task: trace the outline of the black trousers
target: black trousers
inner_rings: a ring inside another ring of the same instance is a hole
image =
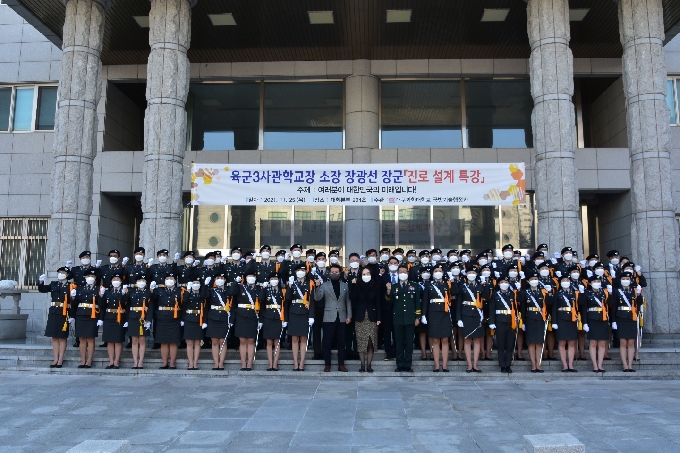
[[[392,336],[394,332],[393,319],[393,315],[392,310],[382,310],[382,319],[380,327],[382,326],[383,342],[386,358],[394,358],[395,356],[393,340]]]
[[[355,322],[353,318],[350,324],[346,324],[345,347],[346,352],[350,352],[357,353],[357,348],[355,326]]]
[[[312,327],[312,332],[313,350],[314,356],[318,356],[322,354],[322,332],[323,324],[324,306],[320,304],[316,304],[322,306],[315,306],[314,315],[314,323]]]
[[[393,326],[395,341],[396,357],[396,364],[399,369],[410,369],[412,365],[413,346],[414,347],[413,341],[415,330],[415,326],[411,324],[409,325],[395,325]]]
[[[513,355],[515,344],[516,331],[512,329],[510,323],[496,323],[495,333],[498,356],[499,367],[503,368],[510,367],[512,363]]]
[[[336,317],[335,322],[324,322],[323,325],[324,332],[323,339],[323,351],[325,366],[331,366],[331,352],[334,340],[337,340],[338,358],[338,366],[343,366],[345,357],[345,322]]]

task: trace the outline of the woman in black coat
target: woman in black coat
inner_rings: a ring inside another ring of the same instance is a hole
[[[377,344],[378,326],[381,322],[381,289],[382,279],[380,279],[372,273],[370,268],[367,267],[361,270],[361,278],[351,285],[352,289],[350,294],[350,298],[355,309],[355,327],[357,343],[357,348],[359,352],[361,363],[360,372],[366,371],[373,372],[371,365],[374,353],[375,345]]]

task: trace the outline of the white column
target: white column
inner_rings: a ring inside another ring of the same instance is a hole
[[[646,317],[645,328],[656,333],[680,333],[680,315],[677,310],[678,284],[678,231],[675,219],[675,204],[673,198],[673,183],[671,174],[669,112],[665,99],[667,74],[663,47],[664,33],[662,0],[619,0],[619,20],[620,36],[623,49],[623,77],[624,93],[626,98],[628,138],[631,162],[631,197],[633,218],[631,238],[634,263],[642,266],[649,284],[645,294],[650,302],[651,316]]]
[[[143,219],[140,230],[140,243],[152,254],[165,247],[172,253],[180,251],[182,228],[182,199],[183,163],[186,147],[187,117],[185,107],[189,86],[189,61],[187,57],[191,34],[191,8],[196,1],[182,0],[152,0],[149,21],[150,26],[149,39],[151,50],[148,62],[146,97],[148,102],[144,125],[144,144],[145,156],[142,201]]]
[[[531,46],[530,67],[531,91],[534,101],[532,116],[535,161],[534,172],[538,218],[538,233],[537,242],[549,244],[551,252],[558,251],[565,246],[570,246],[582,253],[582,227],[578,217],[579,209],[578,186],[575,162],[576,134],[574,105],[572,101],[573,89],[573,56],[569,47],[570,31],[568,0],[529,0],[527,8],[529,42]]]
[[[68,0],[66,4],[65,20],[63,30],[63,53],[60,70],[58,97],[54,136],[54,167],[52,173],[52,203],[47,245],[46,264],[48,272],[56,275],[56,269],[69,260],[76,260],[79,253],[90,248],[90,217],[92,213],[93,161],[96,155],[96,137],[98,126],[97,105],[100,99],[102,83],[100,53],[101,55],[106,0]]]
[[[371,150],[377,148],[379,143],[379,98],[378,79],[370,73],[370,60],[355,60],[353,64],[353,74],[346,79],[346,101],[345,144],[347,149],[352,149],[353,164],[362,164],[371,163]],[[368,249],[379,247],[379,208],[375,206],[346,206],[345,211],[346,244],[345,249],[345,256],[352,252],[362,253]]]

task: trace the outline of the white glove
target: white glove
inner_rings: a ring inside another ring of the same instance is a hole
[[[588,324],[584,324],[583,326],[583,330],[586,332],[589,332],[589,328]]]
[[[461,320],[457,321],[457,325],[459,328],[463,328],[464,326],[463,322],[464,321]]]
[[[46,278],[46,276],[47,275],[43,274],[39,276],[39,282],[44,282]]]
[[[489,327],[491,330],[495,330],[496,329],[496,325],[494,324],[490,324]]]
[[[480,281],[480,283],[485,283],[486,279],[486,277],[482,275],[482,276],[479,277]]]
[[[617,323],[615,322],[612,323],[612,328],[613,330],[617,330]]]
[[[204,280],[205,285],[209,285],[212,279],[209,275],[207,278],[206,276],[205,282]]]
[[[123,325],[124,328],[127,328],[128,326],[128,322],[125,322]]]
[[[103,296],[105,294],[106,290],[106,288],[102,287],[100,290],[100,296]]]
[[[552,286],[550,285],[544,285],[544,287],[549,293],[552,289]]]
[[[203,323],[202,325],[202,329],[206,329],[208,325],[206,324],[208,323]]]
[[[526,261],[530,261],[531,260],[531,256],[529,254],[525,254],[524,257]]]
[[[606,288],[609,293],[611,293],[613,289],[612,286],[613,285],[607,285]]]
[[[282,322],[282,328],[286,328],[288,324],[287,322]]]
[[[585,291],[585,287],[581,284],[578,285],[579,291],[580,293],[584,293]]]
[[[262,288],[267,288],[269,284],[266,280],[265,282],[264,282],[261,284]]]
[[[154,281],[152,281],[150,286],[150,290],[151,288],[152,290],[157,288],[157,283]]]
[[[496,269],[497,267],[497,265],[495,261],[494,261],[492,263],[491,262],[492,268]],[[499,260],[502,258],[498,257]]]
[[[97,327],[99,327],[103,326],[104,322],[102,320],[98,320],[97,323]]]
[[[174,260],[176,260],[174,261],[179,260],[180,256],[180,253],[178,252],[177,251],[174,255]]]
[[[641,267],[640,265],[636,265],[634,269],[636,271],[634,272],[641,273]]]
[[[72,289],[70,295],[71,293],[71,297],[76,297],[77,293],[77,290],[76,289]]]
[[[66,267],[70,267],[69,268],[73,266],[73,262],[72,260],[68,260],[67,262],[66,260]]]
[[[69,318],[68,321],[69,324],[71,324],[76,320],[73,318]]]
[[[589,269],[586,270],[587,276],[589,278],[591,278],[593,276],[593,272]]]
[[[519,275],[521,279],[525,279],[525,274],[522,270],[521,272],[520,270]]]
[[[553,258],[551,258],[551,261],[553,264],[557,264],[557,259]]]
[[[151,325],[151,322],[146,322],[145,321],[144,326],[145,329],[149,329]]]
[[[447,274],[449,278],[449,279],[453,279],[454,277],[452,272],[450,271],[448,271]]]
[[[562,274],[561,271],[557,270],[559,271],[555,271],[556,276],[559,278],[561,278]]]
[[[124,257],[122,261],[122,265],[126,265],[129,261],[129,258],[128,257]]]
[[[585,260],[581,260],[580,263],[581,267],[583,268],[587,267],[587,261]]]
[[[555,251],[553,255],[555,259],[559,259],[561,256],[561,254],[557,252],[556,253]]]
[[[636,290],[636,292],[638,295],[641,294],[642,290],[642,287],[639,285],[637,285]]]
[[[494,275],[496,278],[500,278],[500,274],[497,270],[496,272],[495,270]]]
[[[558,325],[556,324],[552,324],[552,329],[554,330],[558,330]]]
[[[241,276],[237,276],[239,277],[235,277],[237,278],[235,279],[237,283],[240,283],[242,281],[242,277]]]
[[[427,324],[427,321],[426,316],[421,316],[421,323],[423,324]]]
[[[521,328],[523,332],[524,331],[526,330],[526,326],[524,323]]]
[[[258,330],[261,330],[263,325],[263,323],[258,323]]]
[[[521,284],[518,280],[518,282],[515,282],[515,286],[518,290],[521,289]]]
[[[128,291],[126,286],[125,285],[122,289],[122,291],[121,291],[124,296]]]
[[[314,318],[309,318],[308,321],[309,326],[312,326],[314,323]]]
[[[293,284],[294,282],[294,278],[295,277],[291,276],[289,278],[289,284]]]
[[[285,260],[289,260],[290,256],[291,256],[289,252],[285,252],[284,259]]]
[[[97,260],[96,263],[96,267],[99,268],[101,266],[102,260]]]
[[[184,326],[184,321],[181,321],[180,324],[180,326]]]
[[[148,266],[152,266],[153,262],[154,262],[153,258],[150,258],[148,261]]]

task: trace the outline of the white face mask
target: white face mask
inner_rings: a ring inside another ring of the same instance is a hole
[[[503,253],[503,257],[506,259],[511,259],[513,256],[513,252],[511,251],[504,251]]]
[[[119,288],[121,286],[122,282],[120,281],[112,281],[111,283],[114,288]]]
[[[416,257],[412,255],[407,257],[407,261],[410,263],[414,263],[416,261]]]
[[[265,251],[261,253],[261,255],[262,259],[266,260],[270,258],[270,253]]]
[[[189,256],[188,256],[184,258],[184,260],[185,264],[189,265],[193,263],[195,259]]]
[[[600,268],[598,268],[594,270],[594,274],[598,276],[603,276],[604,274],[604,269]]]
[[[334,257],[330,257],[330,263],[333,264],[337,264],[339,260],[337,259],[339,258],[332,256]]]
[[[138,288],[142,289],[146,287],[146,281],[137,281],[136,284],[137,288]]]
[[[377,258],[374,256],[369,256],[367,259],[369,264],[375,264],[377,262]]]
[[[424,281],[425,280],[429,280],[431,275],[429,274],[431,273],[426,272],[424,273],[421,274],[421,275]]]
[[[509,277],[514,278],[516,278],[518,274],[518,272],[516,271],[509,271],[508,273]]]
[[[216,286],[220,287],[224,286],[225,282],[225,279],[221,278],[215,280]]]
[[[371,275],[363,275],[362,278],[363,281],[367,283],[371,281]]]
[[[88,258],[85,258],[81,259],[81,264],[86,266],[90,264],[91,262],[92,261]]]
[[[354,261],[349,263],[350,268],[354,269],[358,269],[360,265],[361,264],[357,261]]]
[[[86,277],[86,283],[89,285],[93,285],[95,282],[95,278],[93,277]]]
[[[399,273],[398,275],[398,279],[401,281],[406,281],[408,278],[408,274],[406,273]]]
[[[434,272],[433,275],[436,280],[438,280],[442,279],[443,275],[443,272],[437,271],[438,272]]]
[[[192,283],[191,287],[194,291],[198,291],[200,288],[200,283]]]
[[[168,257],[166,256],[160,256],[158,259],[160,263],[166,263],[168,259]]]
[[[278,257],[277,255],[277,259],[276,257],[277,262],[282,263],[284,261],[285,257],[281,255],[279,255]]]
[[[135,259],[138,263],[139,262],[143,261],[144,257],[144,255],[135,255]]]
[[[248,276],[247,278],[246,276],[246,282],[250,285],[256,284],[255,283],[256,281],[256,277],[252,276]]]
[[[520,257],[519,261],[523,264],[525,264],[525,257]]]
[[[576,272],[572,273],[570,275],[572,279],[577,280],[580,276],[580,274]]]
[[[486,265],[488,261],[484,258],[481,258],[478,260],[478,264],[481,266]]]
[[[460,273],[461,272],[459,268],[455,268],[451,269],[452,274],[455,275],[459,275]]]
[[[241,258],[241,254],[239,253],[232,253],[232,255],[231,256],[233,261],[239,261]]]
[[[471,282],[474,282],[476,279],[476,274],[468,274],[467,276],[467,280]]]
[[[322,260],[316,262],[318,268],[323,269],[326,267],[326,262]]]
[[[614,265],[618,265],[620,261],[618,258],[612,258],[610,261],[611,264]]]
[[[168,287],[173,287],[175,283],[174,279],[166,279],[165,282],[165,286]]]
[[[389,255],[385,254],[382,254],[381,257],[381,261],[387,261],[389,259]]]
[[[491,274],[491,272],[486,270],[481,272],[481,275],[485,277],[489,277]]]
[[[567,261],[571,261],[573,257],[573,254],[569,253],[565,253],[563,256],[563,259]]]
[[[549,276],[550,274],[550,273],[549,269],[541,269],[539,272],[540,276],[545,277]]]
[[[602,286],[600,282],[592,282],[591,285],[592,289],[597,290],[601,289],[601,285]]]
[[[425,265],[429,263],[429,261],[430,261],[428,257],[425,256],[420,259],[420,262]]]
[[[298,270],[296,273],[297,278],[301,279],[305,277],[305,271],[301,270]]]
[[[400,255],[395,255],[395,259],[396,257],[400,263],[403,259],[403,255],[399,254]]]
[[[310,255],[311,256],[307,256],[306,261],[309,262],[314,262],[315,258],[314,256]]]
[[[204,262],[204,263],[206,266],[210,266],[214,265],[215,261],[214,259],[206,259]]]
[[[433,255],[432,258],[433,262],[438,262],[442,260],[442,257],[439,255]]]
[[[466,263],[467,261],[468,263],[470,259],[469,258],[467,255],[463,255],[461,259],[462,261]]]
[[[561,287],[565,289],[568,289],[570,286],[570,282],[561,282]]]
[[[457,261],[458,259],[458,257],[454,255],[451,255],[448,259],[449,262],[452,263]]]
[[[111,257],[109,258],[110,264],[116,264],[118,262],[118,258],[114,257]]]
[[[58,273],[58,280],[66,280],[67,276],[67,274],[62,273]]]
[[[270,286],[275,287],[277,287],[279,283],[279,280],[277,279],[274,279],[270,280]]]
[[[530,280],[529,283],[530,286],[533,287],[537,287],[538,285],[538,280]]]
[[[509,284],[507,283],[500,283],[499,286],[501,290],[505,291],[509,288]]]
[[[631,282],[630,280],[626,280],[622,279],[621,281],[620,279],[620,282],[623,287],[627,287],[629,286]]]
[[[390,272],[396,272],[398,269],[398,265],[389,265],[388,267]]]
[[[301,251],[296,250],[292,252],[292,254],[293,258],[298,259],[301,257]]]
[[[545,261],[546,260],[541,259],[537,259],[536,261],[535,259],[535,264],[537,267]]]

